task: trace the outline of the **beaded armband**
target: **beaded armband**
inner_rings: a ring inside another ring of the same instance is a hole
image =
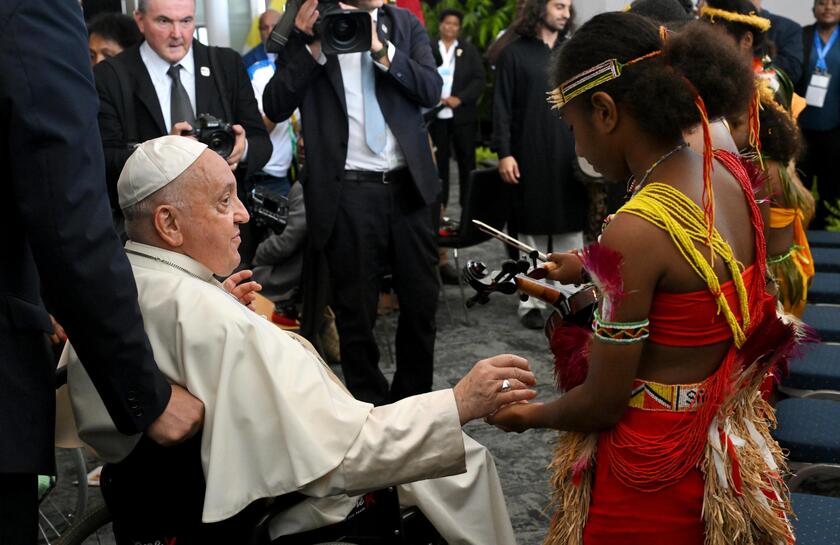
[[[650,331],[649,327],[650,323],[648,319],[636,322],[607,322],[602,320],[598,310],[596,309],[592,326],[595,337],[609,344],[635,344],[643,341],[649,337]]]

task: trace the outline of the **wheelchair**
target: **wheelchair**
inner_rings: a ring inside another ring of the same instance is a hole
[[[117,464],[106,464],[101,475],[101,485],[106,504],[87,513],[62,538],[58,545],[86,545],[99,542],[91,537],[98,535],[102,528],[111,522],[118,543],[167,543],[176,536],[178,545],[202,544],[285,545],[447,545],[419,509],[401,510],[396,491],[393,487],[369,493],[359,498],[355,506],[344,520],[336,524],[298,534],[283,536],[271,540],[269,530],[272,519],[305,499],[304,495],[296,493],[255,501],[234,517],[218,523],[208,524],[201,523],[205,483],[200,461],[200,435],[176,447],[162,448],[144,437],[127,459]]]

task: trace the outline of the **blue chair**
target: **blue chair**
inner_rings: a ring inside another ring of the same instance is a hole
[[[840,306],[834,305],[823,305],[807,304],[802,316],[802,320],[816,330],[821,341],[826,342],[840,342]]]
[[[782,390],[789,395],[800,397],[805,391],[831,390],[840,392],[840,344],[828,343],[823,343],[807,348],[803,355],[790,363],[789,375],[784,380],[782,384]]]
[[[812,248],[819,247],[827,247],[840,248],[840,232],[818,231],[809,231],[805,234],[809,243]]]
[[[815,267],[817,272],[840,272],[840,248],[834,247],[815,247],[811,249]]]
[[[793,510],[797,517],[793,522],[797,545],[835,545],[840,543],[840,498],[798,493],[792,493],[791,498]]]
[[[807,397],[786,399],[778,403],[776,407],[777,428],[773,434],[780,446],[788,451],[788,456],[792,468],[797,466],[801,469],[818,464],[823,465],[840,466],[840,400],[840,393],[823,391],[811,393]],[[800,477],[804,479],[808,475]]]
[[[814,277],[810,288],[808,292],[808,302],[818,304],[840,304],[840,273],[819,272]]]

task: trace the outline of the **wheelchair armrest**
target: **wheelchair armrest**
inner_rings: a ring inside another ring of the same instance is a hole
[[[266,545],[270,543],[271,539],[269,533],[270,521],[277,515],[282,512],[291,508],[304,500],[306,496],[298,492],[291,492],[282,496],[270,498],[262,500],[263,506],[257,517],[255,526],[247,543],[249,545]]]

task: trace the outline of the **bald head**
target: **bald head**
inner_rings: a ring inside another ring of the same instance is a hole
[[[266,43],[273,28],[279,21],[282,16],[280,12],[272,9],[268,9],[259,17],[259,29],[261,41],[264,45]]]

